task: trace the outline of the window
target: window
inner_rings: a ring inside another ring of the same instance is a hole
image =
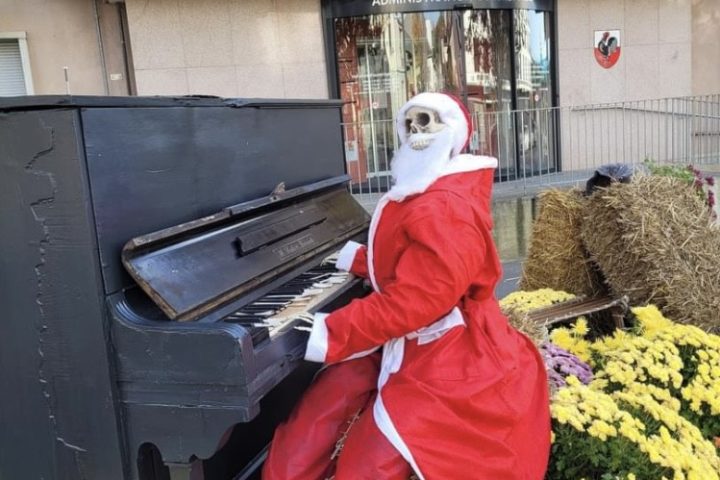
[[[17,32],[15,33],[0,33],[0,96],[11,96],[30,95],[34,93],[30,68],[30,65],[26,40],[26,36],[24,32]]]
[[[343,7],[357,2],[326,2],[344,16],[334,18],[334,46],[339,96],[344,100],[343,117],[348,169],[354,185],[370,190],[389,188],[392,153],[399,147],[393,118],[407,99],[422,91],[439,91],[453,93],[466,103],[472,116],[475,130],[469,148],[472,154],[488,155],[498,158],[497,180],[504,180],[556,171],[558,167],[556,113],[553,108],[551,2],[523,0],[546,9],[515,8],[493,9],[461,8],[399,12],[384,10],[378,14],[359,15],[361,8]]]

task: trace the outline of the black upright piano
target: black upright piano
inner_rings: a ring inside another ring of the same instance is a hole
[[[310,381],[318,366],[302,362],[307,335],[302,313],[331,310],[366,292],[359,280],[339,274],[326,259],[349,239],[363,241],[370,217],[347,191],[339,102],[201,98],[39,96],[0,99],[0,479],[137,480],[196,479],[217,480],[258,478],[264,450],[274,431]]]

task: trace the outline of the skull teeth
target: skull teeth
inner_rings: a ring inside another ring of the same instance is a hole
[[[430,145],[431,141],[430,139],[417,139],[419,140],[412,141],[410,145],[413,150],[422,150],[426,148]]]

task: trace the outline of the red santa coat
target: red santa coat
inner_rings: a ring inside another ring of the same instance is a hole
[[[531,342],[507,324],[494,297],[494,288],[501,276],[501,267],[491,235],[490,200],[493,172],[486,164],[470,162],[453,173],[440,177],[422,194],[392,200],[392,191],[381,200],[371,221],[368,248],[352,244],[343,249],[338,264],[347,263],[354,274],[369,277],[376,291],[325,317],[318,317],[309,341],[306,359],[331,363],[366,354],[383,346],[383,357],[373,415],[380,430],[410,464],[420,479],[543,479],[550,446],[550,416],[544,363]]]

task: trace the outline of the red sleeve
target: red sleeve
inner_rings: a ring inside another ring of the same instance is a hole
[[[362,278],[368,278],[369,274],[368,270],[367,257],[367,247],[363,245],[357,250],[350,269],[350,273]]]
[[[338,253],[338,258],[335,266],[340,270],[348,271],[357,276],[364,278],[368,278],[367,253],[367,247],[359,243],[352,241],[348,241],[342,249]]]
[[[308,347],[308,358],[333,363],[352,355],[381,345],[391,339],[403,336],[435,322],[453,308],[465,292],[482,265],[484,248],[483,235],[477,226],[452,216],[436,212],[407,222],[406,232],[410,240],[410,245],[402,254],[396,268],[396,277],[391,283],[384,285],[382,291],[373,293],[362,299],[355,300],[345,307],[334,312],[322,321],[323,325],[315,326],[323,333],[315,337],[323,343],[318,350],[324,358],[320,359],[310,351],[314,348],[312,334]]]

